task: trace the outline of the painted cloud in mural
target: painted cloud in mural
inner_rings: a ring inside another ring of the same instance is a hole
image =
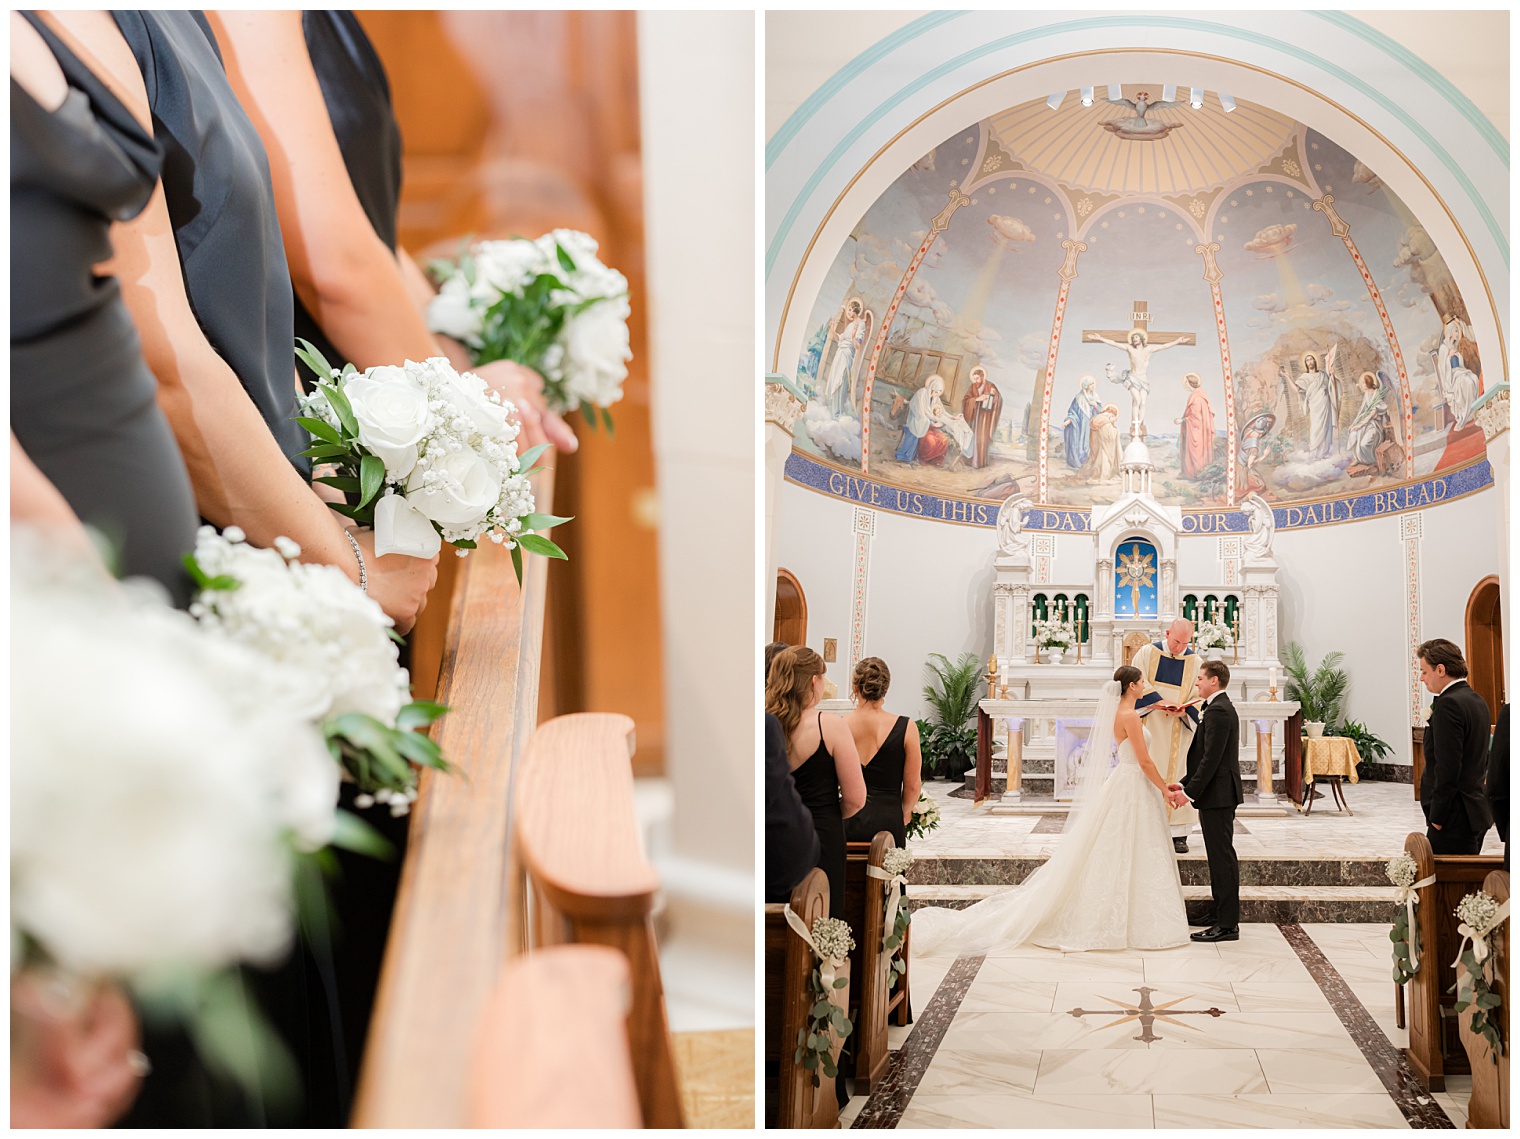
[[[986,220],[992,229],[994,241],[1005,247],[1016,251],[1019,243],[1033,243],[1036,239],[1035,234],[1023,221],[1016,217],[997,215],[992,215]]]
[[[1293,224],[1282,225],[1274,224],[1264,228],[1243,245],[1246,250],[1264,257],[1275,257],[1283,255],[1292,249],[1297,226]]]

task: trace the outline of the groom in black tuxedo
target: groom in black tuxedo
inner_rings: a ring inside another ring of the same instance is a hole
[[[1445,638],[1423,642],[1417,650],[1421,680],[1435,696],[1423,739],[1425,760],[1420,801],[1428,823],[1427,837],[1435,854],[1472,855],[1480,853],[1484,837],[1492,821],[1489,803],[1484,794],[1484,777],[1489,747],[1489,710],[1484,699],[1467,684],[1467,667],[1459,647]]]
[[[1238,862],[1233,845],[1234,817],[1237,806],[1244,802],[1239,762],[1239,719],[1225,690],[1231,674],[1224,663],[1210,660],[1201,666],[1194,690],[1204,698],[1199,728],[1195,731],[1187,757],[1186,778],[1170,788],[1182,791],[1198,810],[1207,855],[1215,913],[1215,925],[1191,935],[1193,942],[1239,941],[1240,888]]]

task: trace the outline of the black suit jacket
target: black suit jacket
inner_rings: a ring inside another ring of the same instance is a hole
[[[1489,741],[1489,711],[1483,698],[1464,681],[1453,681],[1434,701],[1424,737],[1425,764],[1421,784],[1421,802],[1427,821],[1445,828],[1454,826],[1478,836],[1486,832],[1492,820],[1483,787]]]
[[[766,865],[765,896],[767,902],[787,902],[792,890],[818,862],[820,845],[811,813],[802,803],[787,762],[785,737],[780,721],[768,712],[765,716],[766,733],[765,838]]]
[[[1221,691],[1204,709],[1199,728],[1195,731],[1187,758],[1187,774],[1181,785],[1196,808],[1215,809],[1237,806],[1243,802],[1243,788],[1239,765],[1239,719],[1227,694]]]
[[[1508,721],[1508,703],[1501,706],[1490,746],[1485,791],[1493,818],[1502,840],[1507,843],[1509,828],[1509,765],[1510,759]]]

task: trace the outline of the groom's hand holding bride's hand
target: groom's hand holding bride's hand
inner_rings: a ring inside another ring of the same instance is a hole
[[[1190,801],[1180,782],[1167,785],[1167,796],[1169,804],[1173,807],[1179,807],[1184,805]]]

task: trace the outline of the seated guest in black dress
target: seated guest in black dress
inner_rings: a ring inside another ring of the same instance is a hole
[[[306,446],[295,415],[294,322],[291,287],[262,144],[228,84],[213,36],[202,15],[188,11],[60,10],[41,17],[78,53],[91,60],[103,80],[141,123],[148,124],[165,156],[158,193],[140,215],[112,232],[117,256],[112,265],[158,385],[158,398],[184,458],[200,515],[220,528],[236,523],[254,545],[269,547],[282,534],[300,544],[302,560],[336,565],[357,583],[361,556],[366,565],[368,590],[405,632],[413,622],[436,575],[436,564],[421,559],[374,556],[372,531],[357,531],[358,558],[337,517],[313,491],[303,475],[308,461],[294,457]]]
[[[13,13],[12,31],[23,82],[13,76],[11,107],[11,404],[13,517],[42,523],[82,551],[90,551],[77,521],[96,527],[115,546],[122,574],[155,577],[181,607],[189,602],[190,583],[181,559],[194,545],[197,517],[186,469],[156,399],[157,385],[143,358],[139,339],[114,276],[96,274],[93,267],[112,259],[110,228],[114,221],[134,216],[147,205],[156,183],[161,156],[151,135],[55,36]],[[33,85],[49,101],[45,104],[32,94]]]
[[[909,716],[896,716],[885,711],[882,705],[890,684],[890,673],[884,661],[874,656],[859,661],[851,679],[856,708],[845,719],[863,766],[867,795],[865,807],[845,824],[847,837],[851,842],[870,842],[878,831],[890,832],[898,849],[905,847],[905,829],[922,788],[920,743],[917,726]]]
[[[1510,757],[1508,731],[1508,703],[1501,706],[1493,732],[1489,750],[1488,763],[1484,789],[1496,829],[1504,846],[1504,867],[1508,869],[1509,798],[1508,793]]]
[[[865,802],[865,786],[853,741],[842,719],[815,711],[822,696],[825,669],[822,659],[813,650],[801,646],[782,649],[771,663],[766,690],[766,711],[779,720],[787,741],[787,761],[801,801],[811,811],[820,846],[819,865],[829,878],[830,916],[843,919],[846,857],[843,820],[855,814]]]
[[[765,713],[765,902],[784,903],[789,900],[792,891],[819,862],[820,844],[809,810],[802,803],[787,763],[785,737],[779,720],[773,715]]]

